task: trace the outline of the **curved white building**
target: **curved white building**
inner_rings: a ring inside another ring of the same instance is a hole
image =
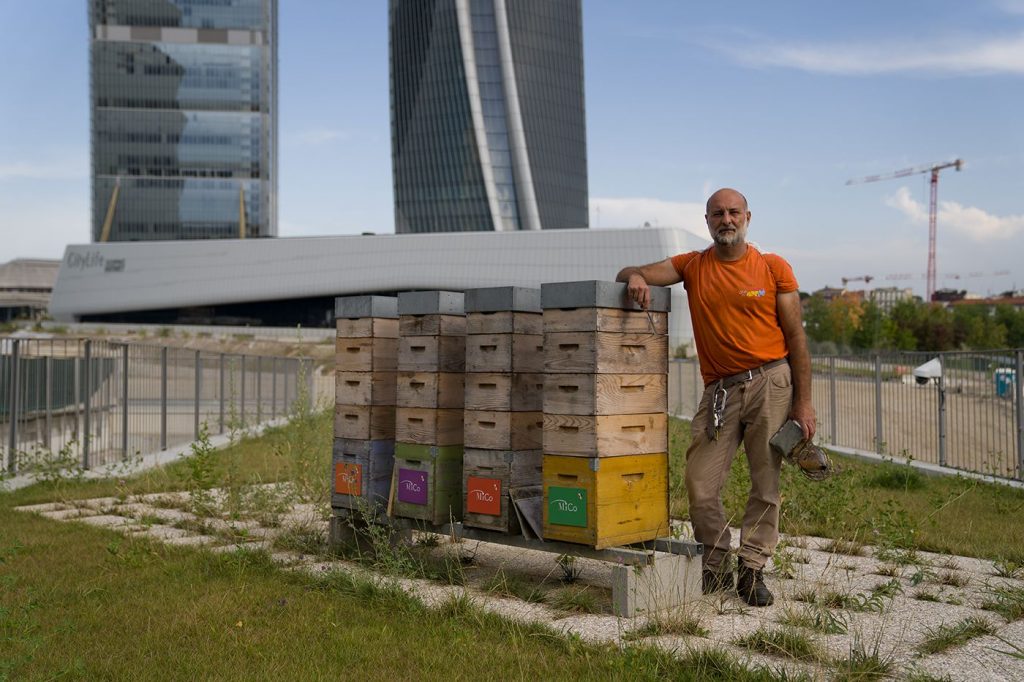
[[[255,240],[215,240],[136,243],[126,242],[67,246],[50,304],[50,315],[61,321],[156,322],[213,322],[279,325],[331,326],[334,296],[435,289],[452,290],[499,286],[539,287],[544,282],[613,279],[622,266],[653,262],[678,253],[706,248],[710,240],[678,228],[640,228],[518,231],[314,237]],[[670,334],[673,345],[686,342],[693,337],[682,286],[673,288]]]

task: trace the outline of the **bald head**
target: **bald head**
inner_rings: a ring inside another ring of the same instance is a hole
[[[721,203],[730,202],[736,199],[742,202],[742,207],[744,211],[749,210],[748,204],[744,195],[737,190],[730,188],[721,188],[713,193],[709,198],[706,205],[706,212],[710,213],[713,204],[717,205]]]

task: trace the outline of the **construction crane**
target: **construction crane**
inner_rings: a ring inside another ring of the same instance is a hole
[[[864,276],[846,277],[841,277],[841,280],[844,287],[850,282],[857,281],[863,281],[867,285],[875,278],[870,275],[862,275]]]
[[[937,198],[939,171],[948,168],[954,168],[960,172],[965,162],[959,158],[952,161],[903,169],[889,173],[867,176],[862,178],[847,180],[847,185],[866,183],[904,177],[921,173],[930,173],[929,241],[927,272],[927,300],[930,301],[936,289],[936,257]]]

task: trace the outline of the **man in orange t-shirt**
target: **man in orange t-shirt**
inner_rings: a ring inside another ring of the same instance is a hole
[[[705,217],[714,245],[703,251],[680,254],[657,263],[622,269],[616,280],[627,283],[629,296],[645,309],[650,301],[649,285],[664,286],[684,282],[705,389],[692,424],[693,439],[686,455],[686,484],[695,538],[704,545],[702,585],[705,593],[731,590],[734,584],[730,556],[731,535],[721,500],[721,491],[740,443],[744,444],[752,481],[741,530],[737,590],[746,603],[756,606],[770,605],[774,599],[763,580],[763,568],[778,543],[780,457],[771,451],[768,440],[789,417],[799,422],[807,439],[813,438],[817,422],[811,402],[810,362],[801,317],[801,305],[792,269],[781,256],[763,253],[745,240],[751,215],[745,197],[735,189],[719,189],[709,198]]]

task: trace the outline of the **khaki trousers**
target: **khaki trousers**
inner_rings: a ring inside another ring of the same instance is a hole
[[[773,553],[778,540],[778,523],[781,498],[779,489],[781,458],[772,452],[768,441],[787,419],[792,399],[792,383],[790,366],[786,363],[756,374],[751,381],[737,384],[728,389],[723,423],[717,440],[709,440],[706,431],[716,384],[706,386],[692,424],[693,439],[686,455],[685,480],[689,502],[689,512],[696,540],[704,544],[703,567],[715,570],[725,570],[730,549],[731,534],[721,499],[721,492],[740,443],[744,445],[751,475],[751,487],[742,524],[738,555],[742,563],[754,569],[761,569]]]

